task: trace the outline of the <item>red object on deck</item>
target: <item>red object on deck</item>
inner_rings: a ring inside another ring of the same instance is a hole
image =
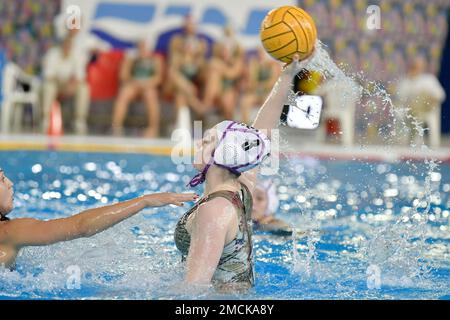
[[[50,112],[50,117],[48,130],[47,132],[49,136],[59,136],[63,135],[63,124],[62,113],[60,104],[56,99],[52,104]]]
[[[340,125],[338,120],[336,119],[328,119],[326,123],[326,134],[329,135],[339,135],[340,129]]]
[[[88,67],[87,74],[87,78],[90,89],[90,95],[92,100],[95,101],[113,99],[117,96],[119,88],[119,72],[122,60],[124,55],[123,51],[113,50],[115,51],[103,52],[99,53],[95,62],[91,63]]]

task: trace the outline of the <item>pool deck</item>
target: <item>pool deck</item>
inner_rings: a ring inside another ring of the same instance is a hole
[[[0,150],[49,150],[81,152],[140,153],[162,155],[171,155],[172,148],[176,143],[168,139],[148,139],[137,137],[78,136],[49,137],[45,135],[0,135]],[[288,144],[279,148],[281,153],[288,156],[292,155],[325,159],[351,160],[356,159],[368,161],[394,161],[411,159],[415,160],[434,159],[450,163],[450,137],[444,137],[443,146],[437,149],[431,149],[424,147],[411,148],[407,146],[389,145],[370,145],[364,146],[358,145],[347,147],[337,144],[330,144],[318,143],[313,139],[294,137],[290,135],[287,140]]]

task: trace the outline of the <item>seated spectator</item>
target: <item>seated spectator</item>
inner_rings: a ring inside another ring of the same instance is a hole
[[[148,117],[148,126],[145,132],[145,136],[151,138],[159,136],[160,120],[160,107],[157,90],[162,78],[163,66],[162,57],[149,50],[146,42],[142,40],[138,44],[138,49],[136,54],[130,54],[124,60],[120,72],[121,87],[114,108],[112,125],[114,135],[123,135],[123,125],[129,105],[132,101],[138,98],[143,98],[147,109]]]
[[[200,80],[200,75],[205,63],[204,56],[189,42],[184,42],[182,48],[178,54],[172,56],[169,68],[169,81],[174,95],[177,114],[181,108],[189,106],[200,117],[204,111],[204,106],[199,97],[199,91],[197,86]]]
[[[212,108],[215,102],[224,119],[233,119],[238,96],[238,87],[240,83],[241,77],[244,71],[244,52],[240,45],[233,39],[230,28],[225,28],[225,35],[224,40],[215,44],[213,51],[213,56],[207,66],[207,80],[205,84],[204,104],[207,110]]]
[[[250,58],[246,72],[244,91],[240,106],[241,110],[241,121],[250,125],[251,116],[251,112],[254,107],[259,106],[263,103],[270,91],[279,75],[280,68],[275,60],[271,59],[262,47],[258,47],[256,56]]]
[[[69,32],[64,39],[61,45],[51,48],[46,54],[43,61],[43,75],[44,79],[43,90],[43,131],[47,130],[49,124],[51,107],[59,95],[71,97],[75,96],[75,118],[74,127],[77,134],[87,134],[87,119],[90,101],[89,88],[86,82],[86,76],[85,72],[86,60],[80,53],[74,50],[73,43],[77,30],[75,29]]]
[[[182,32],[173,36],[170,41],[168,54],[169,62],[176,55],[182,52],[183,48],[187,45],[190,47],[194,54],[204,57],[206,53],[207,49],[207,45],[206,41],[199,36],[197,32],[196,24],[192,17],[188,15],[185,19]]]
[[[441,104],[445,99],[445,92],[435,75],[426,72],[426,62],[424,58],[419,56],[411,64],[407,76],[399,82],[397,90],[399,99],[402,106],[408,108],[408,114],[405,121],[410,130],[410,138],[412,143],[418,143],[420,138],[417,131],[415,120],[426,123],[430,131],[430,142],[431,146],[438,147],[440,143],[440,110]]]
[[[189,107],[193,110],[197,119],[201,118],[205,109],[200,99],[201,86],[203,70],[204,70],[207,47],[207,42],[197,34],[196,25],[192,17],[188,15],[185,19],[182,32],[172,37],[170,41],[168,56],[169,67],[167,77],[163,87],[164,96],[169,97],[173,97],[176,109],[175,115],[176,119],[176,126],[187,130],[191,130],[190,126],[186,126],[190,123],[190,116]],[[184,120],[189,119],[186,124]]]

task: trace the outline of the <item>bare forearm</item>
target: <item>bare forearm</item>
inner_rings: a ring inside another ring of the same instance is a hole
[[[144,196],[127,201],[99,208],[87,210],[79,214],[66,218],[44,221],[29,218],[15,219],[10,223],[11,235],[8,239],[9,243],[18,248],[28,246],[34,246],[47,245],[63,241],[73,240],[82,237],[88,237],[100,232],[139,212],[146,207],[159,207],[171,204],[178,206],[182,206],[184,202],[198,199],[198,195],[191,193],[182,194],[174,193],[157,193]]]
[[[163,65],[162,61],[158,60],[160,59],[158,58],[155,63],[156,63],[156,69],[153,76],[149,79],[149,83],[152,87],[154,85],[158,85],[161,83],[163,74],[162,69],[163,71]]]
[[[75,216],[78,220],[80,231],[83,236],[88,237],[100,232],[136,214],[147,206],[146,202],[142,196],[131,200],[115,204],[93,209],[87,210]]]
[[[285,103],[287,102],[288,95],[293,85],[293,79],[302,69],[306,67],[314,55],[313,54],[307,59],[299,61],[299,57],[297,54],[293,56],[293,61],[287,65],[285,65],[277,81],[273,87],[271,92],[258,113],[253,125],[256,128],[269,131],[267,133],[270,137],[271,130],[278,126],[280,117]]]
[[[283,73],[278,79],[271,91],[268,97],[260,109],[252,126],[259,129],[267,129],[270,136],[270,130],[275,128],[278,126],[281,113],[282,113],[283,107],[287,100],[288,94],[292,87],[292,76],[288,74]]]

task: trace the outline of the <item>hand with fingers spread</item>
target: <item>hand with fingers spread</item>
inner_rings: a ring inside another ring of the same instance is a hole
[[[164,193],[157,193],[144,196],[145,202],[148,207],[159,207],[168,205],[172,204],[178,206],[183,206],[184,202],[195,201],[200,197],[194,193],[176,193],[166,192]]]

